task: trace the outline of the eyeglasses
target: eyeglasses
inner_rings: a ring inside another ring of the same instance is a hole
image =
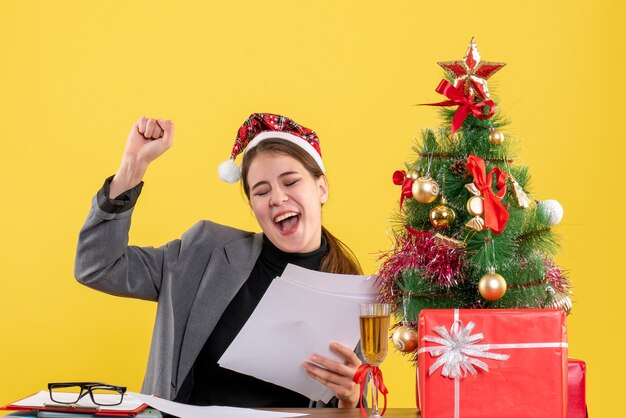
[[[115,406],[121,404],[127,388],[122,386],[118,386],[97,382],[66,382],[62,383],[49,383],[48,388],[51,400],[58,404],[76,404],[79,400],[88,395],[93,403],[100,406]]]

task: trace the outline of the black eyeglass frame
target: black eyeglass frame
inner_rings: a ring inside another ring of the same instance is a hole
[[[50,395],[50,399],[55,403],[68,405],[75,404],[88,394],[91,400],[95,405],[102,406],[115,406],[120,405],[123,401],[124,395],[127,390],[127,388],[123,386],[119,386],[98,382],[62,382],[60,383],[48,383],[48,390]],[[80,387],[80,392],[76,400],[72,402],[57,401],[53,396],[53,389],[58,389],[69,388],[71,387]],[[113,404],[112,403],[106,404],[99,403],[95,398],[93,391],[96,389],[104,389],[118,392],[120,395],[120,402]]]

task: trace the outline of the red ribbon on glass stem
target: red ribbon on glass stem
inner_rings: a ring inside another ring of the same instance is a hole
[[[487,176],[485,163],[483,159],[474,155],[469,155],[466,166],[474,178],[474,183],[481,193],[484,201],[484,209],[485,227],[491,229],[494,233],[499,234],[504,230],[509,218],[509,214],[507,208],[503,205],[501,201],[506,192],[506,182],[507,174],[498,167],[493,168]],[[496,194],[492,188],[492,178],[495,173],[496,177]]]
[[[421,105],[436,106],[459,106],[453,117],[451,125],[451,139],[453,139],[456,131],[461,127],[467,116],[471,113],[478,119],[485,120],[491,118],[495,112],[495,103],[491,100],[475,103],[474,96],[465,96],[463,92],[446,80],[442,80],[435,91],[445,96],[451,100],[436,103],[424,104]],[[485,114],[483,110],[486,105],[489,109],[489,113]]]
[[[381,416],[385,414],[387,403],[387,398],[388,390],[384,384],[381,370],[377,366],[373,366],[369,364],[361,364],[357,370],[353,378],[353,382],[360,384],[360,409],[362,417],[366,418],[367,413],[363,405],[364,390],[368,373],[371,372],[372,379],[372,384],[376,389],[376,404],[378,404],[378,392],[382,393],[384,397],[384,405]]]
[[[400,212],[402,209],[403,199],[412,197],[412,186],[413,180],[407,177],[406,176],[406,172],[403,170],[398,170],[393,173],[393,180],[394,184],[403,186],[402,187],[400,202]]]

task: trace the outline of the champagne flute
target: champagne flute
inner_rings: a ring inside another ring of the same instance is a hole
[[[391,306],[388,304],[360,304],[360,320],[361,350],[365,360],[372,366],[378,367],[384,360],[387,354],[388,348],[388,337],[390,321],[390,311]],[[377,402],[377,396],[378,390],[372,378],[372,373],[370,376],[372,391],[372,406],[369,417],[380,418]]]

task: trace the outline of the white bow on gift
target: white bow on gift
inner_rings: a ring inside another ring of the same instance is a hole
[[[470,335],[475,325],[472,321],[464,327],[462,322],[457,320],[451,325],[449,333],[444,326],[438,326],[433,329],[440,337],[427,335],[423,337],[423,340],[440,344],[440,345],[421,348],[417,353],[429,351],[433,357],[440,357],[429,369],[429,375],[432,375],[439,367],[443,366],[441,372],[442,376],[456,379],[457,378],[464,377],[469,373],[473,375],[477,374],[476,367],[488,372],[489,368],[487,364],[477,358],[484,358],[496,360],[506,360],[511,357],[508,355],[488,352],[490,345],[488,344],[477,345],[476,343],[480,341],[484,338],[482,333]]]

